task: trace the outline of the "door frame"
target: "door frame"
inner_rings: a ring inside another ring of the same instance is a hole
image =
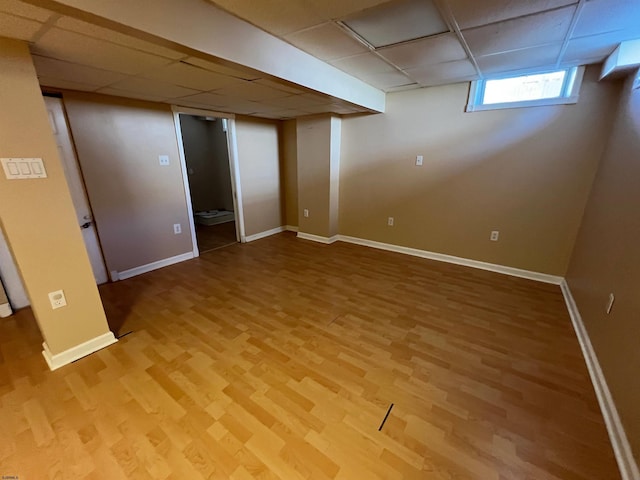
[[[235,114],[171,105],[172,110],[181,166],[185,196],[191,231],[193,252],[194,257],[200,256],[197,241],[194,216],[189,183],[188,173],[180,123],[180,114],[213,117],[226,120],[227,126],[226,133],[232,192],[236,230],[236,241],[246,244],[246,239],[242,198],[235,123]]]
[[[57,145],[68,189],[73,201],[74,209],[77,213],[78,206],[72,190],[76,184],[75,191],[84,198],[90,219],[85,216],[83,220],[78,218],[79,222],[89,221],[92,226],[92,233],[95,237],[96,242],[95,249],[91,250],[87,245],[85,235],[82,231],[83,238],[95,277],[96,271],[93,265],[97,262],[101,265],[104,275],[104,281],[99,281],[96,277],[96,284],[101,285],[113,281],[108,268],[96,222],[79,158],[67,113],[63,95],[43,91],[42,93],[51,125],[53,136],[60,135],[66,136],[68,141],[68,153],[63,152],[63,146]],[[46,102],[54,102],[60,109],[62,124],[58,124]],[[77,177],[74,181],[69,177]]]

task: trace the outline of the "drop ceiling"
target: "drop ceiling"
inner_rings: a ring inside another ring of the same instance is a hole
[[[210,4],[211,15],[227,12],[372,86],[386,92],[468,81],[487,76],[602,62],[622,41],[640,38],[640,0],[391,0],[201,0]],[[108,28],[91,23],[91,15],[75,15],[73,11],[53,7],[59,2],[39,0],[0,0],[0,35],[29,42],[40,82],[45,87],[87,91],[269,118],[288,118],[323,112],[347,114],[371,111],[366,107],[245,66],[128,29]],[[246,39],[246,48],[252,48],[251,41]]]

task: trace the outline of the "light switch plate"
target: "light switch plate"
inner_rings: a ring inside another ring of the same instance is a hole
[[[6,178],[11,180],[24,179],[30,179],[47,178],[46,170],[43,163],[42,158],[2,158],[0,159]]]

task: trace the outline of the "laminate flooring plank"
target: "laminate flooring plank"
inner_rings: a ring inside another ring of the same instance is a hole
[[[216,479],[345,480],[375,479],[480,480],[615,480],[620,478],[593,387],[558,286],[342,243],[323,245],[298,239],[285,232],[247,244],[235,244],[156,271],[99,287],[107,316],[120,342],[51,373],[41,357],[41,337],[29,308],[0,321],[0,473],[26,480]],[[377,430],[391,403],[395,404],[381,430]]]

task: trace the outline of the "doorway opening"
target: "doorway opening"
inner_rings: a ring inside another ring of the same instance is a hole
[[[185,188],[191,207],[192,230],[194,237],[194,251],[202,253],[232,245],[241,241],[241,232],[238,211],[234,166],[230,146],[230,119],[214,115],[180,111],[176,113],[176,126],[183,156],[183,171],[185,178]]]

